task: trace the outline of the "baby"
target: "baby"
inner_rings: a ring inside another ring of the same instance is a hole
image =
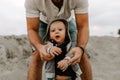
[[[56,80],[54,79],[61,80],[80,80],[80,76],[81,72],[80,68],[78,64],[72,65],[68,64],[68,60],[69,60],[74,56],[72,55],[67,55],[67,54],[73,46],[72,47],[71,40],[69,34],[68,27],[69,29],[68,22],[64,19],[55,19],[57,20],[53,20],[48,26],[47,32],[45,38],[44,37],[44,42],[48,44],[47,53],[52,56],[54,56],[50,61],[46,61],[45,68],[47,80]]]

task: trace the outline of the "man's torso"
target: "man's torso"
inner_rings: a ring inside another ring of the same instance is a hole
[[[86,7],[87,9],[87,0],[81,1],[83,0],[59,0],[57,1],[61,1],[60,4],[58,2],[54,2],[57,0],[26,0],[25,4],[26,10],[26,16],[29,17],[40,17],[40,18],[43,22],[47,23],[51,20],[57,18],[62,18],[71,20],[69,19],[71,16],[71,11],[74,10],[75,10],[75,13],[85,13],[87,12]]]

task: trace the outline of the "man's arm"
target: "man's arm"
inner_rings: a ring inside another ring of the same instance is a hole
[[[36,18],[26,18],[27,22],[27,27],[28,37],[30,41],[30,43],[34,46],[36,50],[38,50],[42,61],[43,60],[47,60],[51,59],[52,56],[48,55],[46,52],[47,45],[42,45],[42,42],[38,34],[39,26],[39,20],[40,22],[39,18],[40,17]]]
[[[26,18],[27,22],[27,27],[28,37],[32,45],[38,50],[39,50],[39,46],[40,47],[42,42],[41,41],[38,34],[39,22],[39,18]]]
[[[81,46],[81,47],[85,48],[89,38],[89,25],[88,18],[88,14],[80,14],[82,15],[76,14],[76,21],[78,30],[77,41],[77,46]],[[82,72],[81,79],[84,80],[92,80],[92,71],[91,66],[89,62],[89,59],[87,58],[86,51],[83,55],[82,57],[81,55],[80,63],[81,64],[79,64],[81,69],[83,73]]]
[[[69,62],[70,63],[74,64],[78,62],[81,62],[79,64],[82,71],[81,78],[83,80],[92,80],[92,70],[88,59],[86,53],[84,53],[84,55],[82,49],[78,47],[75,47],[75,49],[74,47],[72,51],[71,49],[71,54],[72,52],[74,56],[73,57]],[[75,15],[76,19],[76,22],[78,31],[77,38],[77,46],[81,46],[81,47],[85,48],[88,41],[89,35],[88,19],[88,14],[77,14]],[[81,55],[83,54],[83,56]]]
[[[78,32],[77,37],[77,46],[81,46],[81,47],[85,48],[86,45],[88,41],[89,36],[89,32],[88,19],[88,14],[87,13],[85,14],[77,14],[75,15],[77,27]]]
[[[77,45],[75,46],[80,46],[80,47],[77,47],[76,47],[71,50],[70,51],[68,54],[73,54],[74,56],[69,62],[70,65],[71,63],[74,64],[78,62],[80,62],[83,52],[84,51],[80,48],[81,47],[84,48],[85,48],[86,45],[88,41],[89,35],[88,21],[88,14],[87,13],[85,14],[75,14],[77,29],[78,30],[77,37]]]

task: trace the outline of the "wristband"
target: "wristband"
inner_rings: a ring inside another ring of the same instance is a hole
[[[85,51],[83,47],[79,46],[78,46],[82,51],[83,52],[82,55],[83,57],[84,51]]]
[[[50,48],[47,48],[46,52],[47,50],[47,54],[48,52],[49,54],[52,47],[48,47]]]
[[[63,59],[68,60],[72,59],[71,58],[70,56],[67,56]]]

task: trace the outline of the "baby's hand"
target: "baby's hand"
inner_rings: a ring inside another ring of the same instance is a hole
[[[68,64],[68,60],[66,59],[64,59],[58,62],[58,66],[57,67],[61,69],[63,72],[67,69],[69,65]]]
[[[51,54],[53,56],[61,54],[61,52],[62,52],[60,48],[55,46],[52,46],[49,50],[49,54]]]

